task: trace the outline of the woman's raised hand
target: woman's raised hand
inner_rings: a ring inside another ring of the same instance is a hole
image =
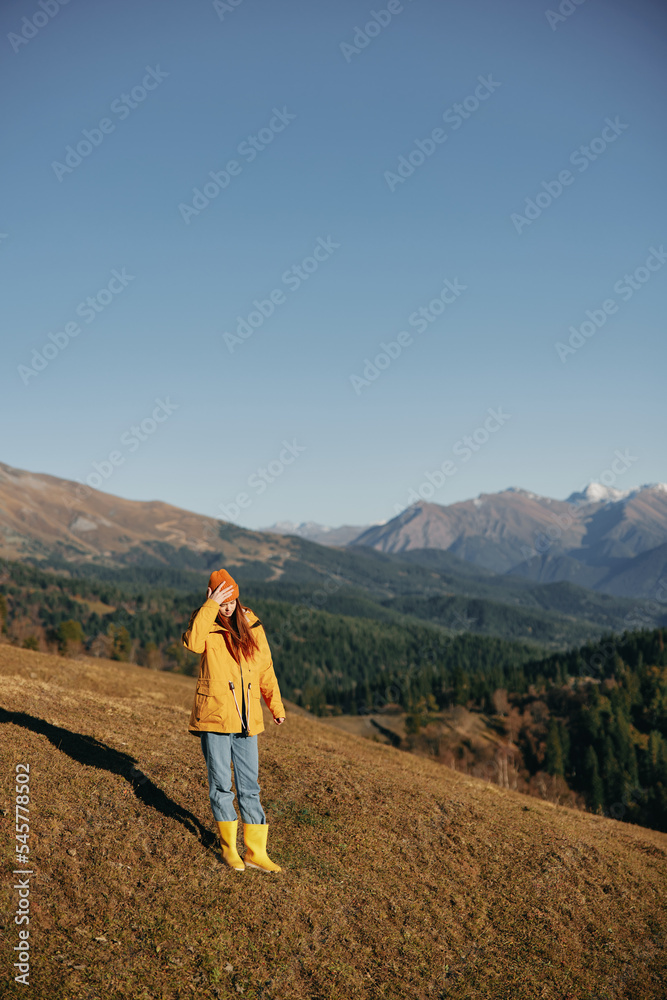
[[[231,598],[234,588],[231,584],[227,584],[223,581],[213,592],[210,587],[207,590],[207,599],[212,599],[220,605],[231,602],[234,598]]]

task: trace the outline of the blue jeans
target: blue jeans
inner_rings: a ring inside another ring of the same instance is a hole
[[[257,736],[243,737],[234,733],[204,732],[200,733],[202,750],[207,766],[211,807],[215,821],[230,822],[238,819],[234,806],[230,763],[233,763],[237,798],[243,822],[250,824],[266,824],[266,817],[260,802],[258,776],[258,749]]]

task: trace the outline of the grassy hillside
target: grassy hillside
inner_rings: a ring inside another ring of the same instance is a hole
[[[174,1000],[187,997],[293,1000],[476,998],[564,1000],[657,1000],[667,994],[667,960],[665,953],[667,835],[541,802],[342,732],[290,709],[285,726],[268,728],[260,738],[262,795],[270,822],[270,851],[285,870],[278,875],[228,872],[216,858],[202,756],[197,741],[186,732],[193,680],[104,660],[74,660],[0,645],[2,794],[4,875],[0,889],[3,996],[52,1000]],[[30,764],[32,970],[29,989],[8,980],[18,932],[12,920],[17,895],[12,886],[15,764]]]

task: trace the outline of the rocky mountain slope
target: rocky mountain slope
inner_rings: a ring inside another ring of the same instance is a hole
[[[574,494],[565,501],[552,500],[520,489],[512,489],[445,506],[424,502],[411,506],[389,522],[369,528],[350,544],[354,546],[369,546],[384,552],[436,549],[445,550],[466,561],[497,573],[515,573],[542,582],[568,581],[607,592],[635,596],[653,594],[666,567],[664,547],[667,542],[667,485],[645,486],[618,496],[592,487],[583,494]],[[647,558],[647,570],[638,581],[630,571],[632,559],[642,556]]]

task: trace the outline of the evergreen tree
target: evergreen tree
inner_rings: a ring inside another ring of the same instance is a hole
[[[604,794],[602,782],[599,771],[598,757],[593,747],[589,745],[586,751],[584,762],[584,767],[588,792],[588,800],[591,810],[595,813],[601,812],[604,802]]]
[[[558,732],[562,749],[563,764],[565,773],[568,774],[571,770],[570,756],[571,752],[571,738],[566,722],[559,722],[558,727]]]
[[[549,774],[554,775],[564,776],[564,766],[563,751],[560,736],[558,722],[552,717],[550,721],[547,737],[545,763],[546,769]]]
[[[614,746],[610,735],[607,734],[604,741],[603,748],[601,775],[603,784],[605,801],[608,806],[615,805],[623,802],[625,790],[621,768],[615,754]]]

